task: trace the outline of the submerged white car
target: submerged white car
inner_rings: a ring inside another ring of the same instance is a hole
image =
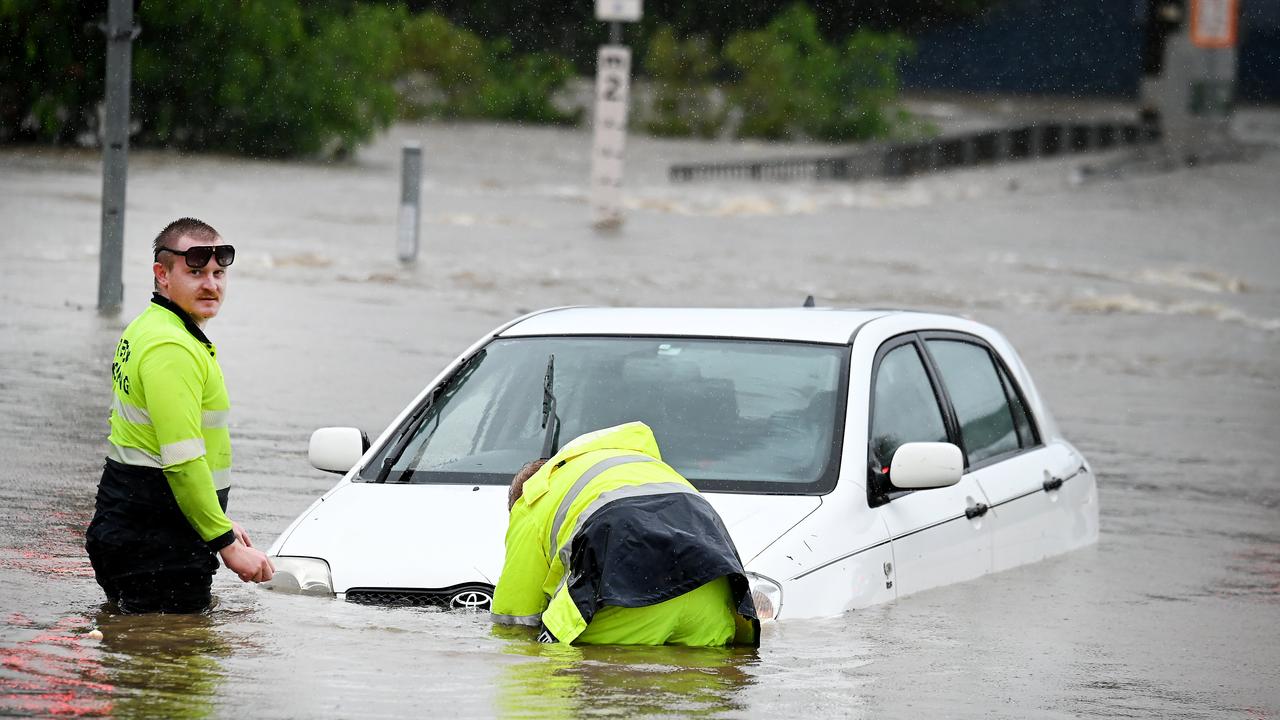
[[[828,616],[1038,560],[1096,542],[1098,532],[1096,478],[1084,456],[1062,437],[1018,355],[998,331],[964,318],[904,311],[803,309],[663,309],[567,308],[535,312],[499,327],[473,345],[432,381],[372,445],[354,428],[323,428],[311,437],[310,462],[345,476],[288,527],[269,550],[277,570],[271,587],[362,602],[485,609],[503,564],[507,485],[515,471],[560,439],[638,419],[653,428],[665,461],[693,482],[719,512],[737,545],[763,619]]]

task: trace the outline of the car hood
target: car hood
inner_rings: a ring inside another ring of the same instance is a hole
[[[352,483],[335,490],[306,514],[275,551],[279,555],[323,558],[329,564],[336,593],[357,587],[396,588],[442,588],[472,582],[496,583],[504,558],[504,541],[508,517],[505,486],[437,485],[397,485]],[[705,494],[720,514],[745,564],[820,505],[819,497]]]
[[[821,498],[816,496],[752,495],[742,494],[704,493],[707,498],[720,515],[731,534],[743,563],[747,565],[771,544],[821,505]]]

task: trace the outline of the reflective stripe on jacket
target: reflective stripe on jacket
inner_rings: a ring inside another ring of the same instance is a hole
[[[687,480],[663,462],[651,430],[644,423],[634,422],[584,435],[572,441],[526,481],[521,498],[513,505],[506,540],[506,558],[491,607],[496,622],[544,627],[566,644],[579,636],[601,606],[647,607],[675,598],[720,577],[728,577],[739,617],[739,643],[758,644],[758,627],[746,577],[734,545],[714,509]]]
[[[213,550],[197,533],[182,513],[160,469],[124,464],[107,459],[97,491],[95,514],[86,532],[86,547],[98,576],[112,578],[177,570],[201,570],[211,573],[218,569],[218,561]],[[224,490],[218,493],[219,506],[224,510],[228,493]]]
[[[233,540],[231,525],[218,500],[218,491],[226,491],[231,486],[231,452],[228,422],[230,404],[223,376],[217,361],[216,348],[180,307],[156,294],[148,308],[130,323],[121,336],[112,364],[113,400],[110,415],[110,460],[127,465],[161,470],[183,515],[200,537],[216,551]]]

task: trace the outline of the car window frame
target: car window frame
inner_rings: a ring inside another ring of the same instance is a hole
[[[1043,447],[1043,441],[1036,416],[1004,359],[989,343],[979,336],[959,331],[947,330],[916,331],[921,345],[946,399],[947,409],[953,420],[964,462],[965,473],[976,471]],[[958,418],[936,361],[929,349],[928,340],[957,341],[975,345],[983,349],[997,370],[997,380],[1001,386],[1019,447],[984,459],[976,463],[970,463],[968,448],[964,445]],[[1015,400],[1026,414],[1032,437],[1029,445],[1023,446],[1017,418],[1013,416]]]
[[[1016,401],[1026,417],[1027,430],[1030,434],[1025,446],[1022,442],[1021,438],[1023,430],[1021,425],[1015,416],[1015,428],[1020,438],[1020,448],[1027,449],[1043,445],[1038,428],[1035,422],[1035,416],[1009,371],[1002,359],[996,357],[997,364],[1000,374],[1001,383],[1011,404]]]
[[[878,470],[871,461],[873,454],[872,447],[875,411],[875,391],[882,361],[890,353],[904,346],[910,345],[914,347],[928,379],[941,415],[948,441],[960,447],[962,453],[967,458],[960,434],[955,412],[943,389],[940,377],[926,349],[920,332],[915,330],[890,337],[881,343],[874,354],[868,387],[867,434],[865,439],[867,474],[866,488],[868,505],[873,508],[889,503],[896,499],[917,492],[918,489],[882,488]]]
[[[983,338],[967,332],[937,329],[917,329],[893,336],[883,341],[877,349],[873,359],[868,388],[867,433],[865,440],[867,456],[867,476],[866,489],[868,505],[873,508],[918,491],[914,489],[881,489],[877,469],[871,464],[875,405],[875,389],[882,360],[889,353],[905,345],[914,345],[928,377],[941,413],[949,442],[956,445],[961,451],[966,474],[1044,447],[1043,438],[1038,419],[1004,357]],[[972,464],[960,428],[959,419],[935,358],[928,348],[928,340],[947,340],[964,342],[976,345],[985,350],[994,367],[998,369],[997,376],[1019,440],[1019,447]],[[1015,399],[1026,414],[1031,433],[1031,443],[1024,447],[1016,418],[1012,416]]]

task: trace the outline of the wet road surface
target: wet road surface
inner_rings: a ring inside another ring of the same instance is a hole
[[[404,125],[344,166],[135,153],[130,170],[124,314],[104,319],[95,314],[100,166],[92,153],[0,149],[0,714],[148,717],[403,717],[442,708],[460,716],[712,716],[1273,718],[1280,714],[1280,359],[1280,149],[1241,164],[1080,182],[1079,161],[995,168],[894,183],[668,185],[666,163],[782,152],[774,148],[633,138],[628,151],[628,223],[620,233],[600,235],[588,226],[586,136],[583,132],[484,125]],[[218,607],[205,617],[129,617],[106,615],[81,546],[105,447],[110,357],[120,330],[148,302],[150,236],[184,213],[208,219],[239,251],[223,313],[209,325],[232,394],[236,481],[231,510],[262,548],[336,479],[307,465],[305,441],[315,426],[358,425],[374,436],[443,365],[480,334],[517,313],[551,304],[796,306],[811,292],[821,305],[920,308],[965,314],[1002,329],[1019,349],[1068,437],[1091,459],[1099,476],[1103,534],[1096,548],[831,619],[773,623],[759,652],[609,648],[548,648],[494,631],[485,616],[371,607],[264,592],[222,570],[214,581]],[[421,140],[426,164],[422,258],[408,269],[394,261],[399,142]]]

